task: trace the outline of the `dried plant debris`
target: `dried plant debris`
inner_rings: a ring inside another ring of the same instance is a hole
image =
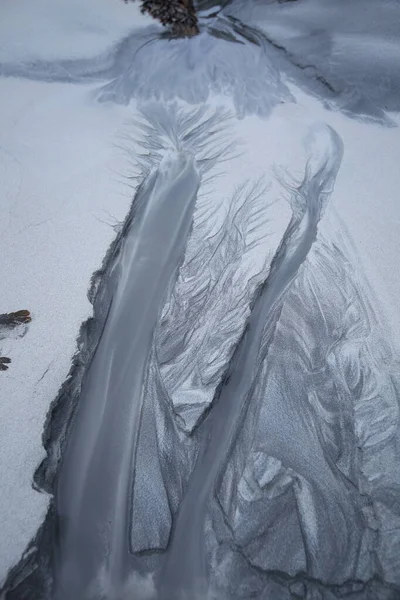
[[[0,371],[4,371],[8,369],[8,365],[11,363],[11,359],[7,357],[0,357]]]
[[[15,312],[0,314],[0,326],[14,327],[22,324],[26,324],[32,321],[31,316],[29,310],[20,310]]]
[[[199,33],[198,21],[192,0],[142,0],[141,5],[141,12],[150,14],[154,18],[160,21],[163,25],[168,27],[174,37],[191,37]]]
[[[24,309],[15,312],[0,314],[0,339],[5,339],[3,338],[10,337],[8,331],[17,327],[21,325],[25,325],[31,322],[32,318],[29,310]],[[0,356],[0,371],[6,371],[9,367],[10,362],[11,364],[11,359],[7,357]]]

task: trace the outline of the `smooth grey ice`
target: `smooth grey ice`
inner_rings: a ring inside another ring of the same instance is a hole
[[[177,153],[166,158],[141,188],[137,202],[135,219],[125,241],[117,267],[118,272],[116,288],[100,343],[84,382],[78,409],[61,470],[57,498],[57,504],[61,525],[61,542],[57,560],[56,599],[85,598],[93,581],[104,567],[111,588],[117,593],[119,585],[129,573],[131,498],[134,475],[134,459],[141,416],[147,366],[154,328],[168,286],[177,273],[191,225],[199,179],[191,159]]]

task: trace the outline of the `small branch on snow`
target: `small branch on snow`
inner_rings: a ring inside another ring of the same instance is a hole
[[[21,324],[25,324],[30,323],[32,319],[29,310],[20,310],[15,312],[0,314],[0,326],[14,327]]]
[[[0,314],[0,328],[5,327],[3,328],[12,329],[20,325],[30,323],[32,319],[31,316],[30,311],[26,310],[20,310],[15,312]],[[7,357],[0,357],[0,371],[6,371],[9,367],[10,362],[11,364],[11,359]]]

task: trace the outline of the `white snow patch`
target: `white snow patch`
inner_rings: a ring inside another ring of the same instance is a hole
[[[0,146],[2,171],[1,190],[0,278],[2,282],[0,312],[6,312],[26,308],[31,311],[33,319],[23,339],[4,339],[1,343],[2,354],[13,359],[9,369],[1,378],[0,437],[2,441],[0,501],[1,510],[0,577],[17,560],[43,518],[47,504],[47,498],[31,489],[32,476],[43,454],[41,434],[47,410],[69,370],[71,357],[75,351],[79,324],[92,314],[87,294],[92,273],[101,265],[102,258],[115,234],[111,224],[125,218],[133,192],[125,185],[123,174],[129,172],[127,157],[116,147],[117,135],[127,115],[126,109],[88,103],[88,88],[0,79]]]
[[[157,23],[150,16],[141,14],[138,1],[126,3],[122,0],[13,0],[2,3],[0,9],[0,62],[29,61],[35,59],[52,60],[58,58],[90,57],[104,51],[113,43],[136,28]]]
[[[0,78],[0,304],[0,313],[26,308],[31,311],[33,319],[23,340],[13,336],[0,342],[1,354],[12,359],[9,371],[1,373],[0,416],[0,480],[1,531],[0,542],[0,582],[19,558],[45,516],[48,498],[32,489],[32,476],[44,454],[41,438],[46,414],[69,370],[81,322],[91,315],[92,309],[87,297],[91,276],[100,265],[107,249],[115,235],[113,225],[123,220],[128,210],[133,193],[125,176],[131,174],[133,167],[127,155],[118,148],[120,134],[134,109],[113,105],[99,104],[93,101],[93,86],[76,86]],[[133,28],[153,23],[152,19],[142,17],[136,4],[126,5],[118,0],[34,0],[18,0],[0,6],[0,60],[13,62],[41,57],[51,61],[54,57],[88,56],[103,51]]]

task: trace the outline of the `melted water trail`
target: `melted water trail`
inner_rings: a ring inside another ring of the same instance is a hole
[[[329,128],[314,131],[312,157],[307,166],[303,181],[294,194],[292,200],[293,216],[272,264],[270,273],[256,298],[248,324],[232,358],[226,380],[209,418],[210,429],[188,485],[187,491],[179,509],[165,566],[160,581],[160,595],[167,600],[179,591],[193,594],[194,590],[202,594],[207,592],[207,576],[205,550],[204,529],[207,508],[229,455],[236,436],[261,363],[267,351],[263,339],[266,328],[273,327],[277,309],[307,256],[316,237],[318,224],[341,163],[342,143],[337,134]],[[328,134],[327,147],[320,149],[321,137]]]
[[[192,159],[176,152],[164,160],[143,185],[136,200],[136,214],[117,263],[117,285],[101,340],[84,383],[77,413],[61,468],[57,496],[60,531],[60,545],[56,561],[56,600],[84,599],[90,596],[90,586],[101,571],[105,586],[112,592],[106,597],[116,596],[129,570],[129,550],[131,507],[131,495],[135,449],[140,422],[143,389],[153,332],[167,287],[176,274],[181,261],[190,229],[199,181]]]

